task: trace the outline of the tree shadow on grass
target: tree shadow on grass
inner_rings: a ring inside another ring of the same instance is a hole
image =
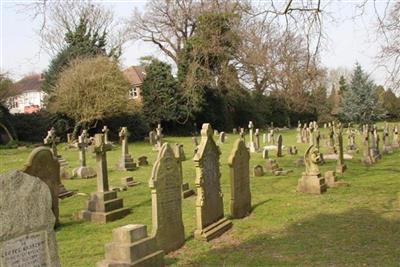
[[[253,238],[243,241],[237,245],[224,246],[207,252],[189,261],[189,266],[283,266],[394,266],[398,266],[400,262],[400,221],[384,219],[380,214],[367,209],[355,209],[339,214],[320,214],[307,220],[295,222],[288,226],[283,233],[254,233]]]

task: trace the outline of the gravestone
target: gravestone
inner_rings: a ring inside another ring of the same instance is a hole
[[[96,176],[96,173],[94,169],[90,167],[86,166],[86,149],[88,146],[87,132],[85,129],[80,136],[78,138],[78,143],[77,143],[79,150],[79,155],[80,167],[73,169],[73,175],[74,177],[85,178],[91,178]]]
[[[56,221],[52,208],[52,196],[48,186],[43,181],[38,178],[19,171],[12,171],[0,175],[0,266],[5,267],[28,267],[39,266],[60,267],[60,263],[54,227]]]
[[[390,141],[389,131],[388,127],[385,127],[383,135],[383,154],[391,154],[393,153],[393,149],[391,144]]]
[[[296,138],[296,142],[298,143],[302,143],[303,138],[302,137],[302,126],[299,120],[298,125],[298,126],[296,130],[297,131]]]
[[[138,166],[145,166],[149,165],[149,163],[147,157],[148,156],[142,156],[138,157]]]
[[[184,199],[189,197],[195,194],[194,190],[189,188],[189,183],[185,182],[187,183],[182,183],[182,198]]]
[[[220,151],[218,147],[215,143],[212,136],[213,132],[211,125],[206,123],[202,125],[201,136],[202,136],[200,144],[193,160],[194,160],[196,171],[196,180],[195,180],[197,191],[196,208],[197,226],[194,234],[195,238],[208,241],[221,235],[232,227],[232,223],[224,217],[223,202],[223,198],[220,183],[221,174],[219,168],[219,163]]]
[[[119,170],[128,171],[132,171],[136,169],[137,165],[134,161],[129,153],[128,143],[128,139],[129,133],[127,127],[122,127],[121,131],[119,132],[119,136],[122,142],[121,147],[122,148],[121,153],[121,157],[119,161],[118,168]]]
[[[262,155],[263,159],[268,159],[268,149],[266,148],[264,148],[262,152]]]
[[[237,128],[233,128],[232,133],[234,134],[232,135],[237,135],[238,133]]]
[[[260,177],[264,175],[264,171],[262,166],[261,165],[257,165],[253,167],[253,176],[256,177]]]
[[[133,187],[140,184],[140,182],[134,180],[132,176],[129,176],[121,178],[121,182],[122,186],[131,187]]]
[[[337,132],[338,146],[338,158],[336,168],[336,172],[340,174],[343,174],[345,171],[347,167],[344,161],[343,135],[343,131],[342,128],[339,128]]]
[[[99,262],[97,262],[96,267],[161,267],[165,266],[164,259],[164,252],[158,248],[154,237],[147,237],[147,230],[145,225],[135,224],[129,224],[112,230],[112,242],[105,245],[105,259]]]
[[[356,140],[356,135],[354,130],[352,129],[350,129],[348,136],[348,144],[347,148],[349,153],[352,153],[357,151]]]
[[[110,192],[108,180],[107,161],[106,152],[112,150],[111,144],[105,144],[103,134],[96,134],[93,147],[90,147],[96,156],[97,168],[97,191],[91,194],[90,198],[87,203],[87,209],[78,213],[78,219],[81,219],[97,223],[107,223],[111,221],[117,220],[127,215],[129,212],[129,208],[123,208],[123,198],[117,198],[117,192],[111,190]]]
[[[180,160],[176,158],[173,150],[168,143],[164,143],[159,152],[158,157],[154,165],[149,183],[152,199],[152,220],[153,224],[152,231],[152,236],[154,236],[157,242],[158,247],[162,249],[166,254],[172,251],[179,249],[185,242],[184,228],[182,218],[182,178],[181,169],[179,165]]]
[[[394,149],[398,149],[400,146],[400,142],[398,128],[399,127],[395,126],[393,132],[392,146]]]
[[[322,177],[318,167],[318,165],[321,161],[319,152],[314,145],[310,145],[306,151],[304,157],[304,162],[306,167],[306,171],[302,175],[298,182],[297,191],[299,192],[317,194],[321,194],[327,191],[327,186],[323,177]]]
[[[175,144],[174,149],[173,149],[175,157],[178,162],[179,172],[181,181],[184,181],[183,180],[183,171],[182,162],[186,160],[185,154],[183,149],[183,145],[181,144]],[[183,199],[195,194],[194,190],[189,188],[189,184],[188,183],[184,183],[182,182],[182,197]]]
[[[162,133],[163,127],[162,129],[161,124],[158,124],[157,128],[156,129],[156,150],[159,150],[161,147],[163,143],[163,138],[162,140],[163,136]]]
[[[109,141],[108,136],[109,130],[107,126],[105,124],[102,129],[102,133],[104,134],[104,140],[105,144],[109,144]]]
[[[56,157],[60,164],[60,178],[63,179],[69,179],[72,177],[71,176],[68,172],[68,162],[59,155],[57,149],[57,144],[60,140],[60,138],[56,136],[55,128],[53,126],[48,132],[47,136],[46,137],[43,142],[44,144],[49,145],[50,145],[54,156]]]
[[[249,121],[248,127],[249,129],[249,146],[248,144],[250,151],[251,152],[253,153],[256,152],[256,147],[255,147],[253,132],[254,126],[252,121]]]
[[[254,146],[256,151],[259,151],[260,147],[260,133],[258,127],[255,131],[254,138],[255,136],[254,141]]]
[[[368,127],[364,127],[363,136],[363,154],[362,163],[365,165],[370,165],[374,163],[374,160],[371,154],[371,149],[369,143],[370,133],[368,129]]]
[[[59,196],[59,191],[61,186],[60,173],[59,168],[60,168],[58,160],[53,156],[52,152],[49,148],[45,147],[38,147],[33,150],[30,154],[26,163],[21,171],[30,175],[37,177],[43,181],[49,188],[52,198],[52,210],[55,216],[56,226],[59,225],[59,204],[58,200]],[[74,192],[69,191],[67,196],[71,196]]]
[[[224,144],[225,142],[225,132],[220,132],[219,137],[218,143],[220,144]]]
[[[251,211],[251,194],[250,190],[249,167],[250,154],[243,140],[239,139],[234,143],[233,149],[229,157],[228,162],[230,169],[231,193],[231,201],[230,206],[231,214],[232,218],[237,218],[235,219],[246,217]]]
[[[149,134],[149,141],[150,145],[154,146],[155,144],[156,146],[156,133],[154,131],[150,131]]]
[[[278,138],[277,151],[276,155],[277,157],[281,157],[283,156],[282,153],[282,147],[283,143],[282,145],[283,140],[282,139],[282,135],[279,135]]]

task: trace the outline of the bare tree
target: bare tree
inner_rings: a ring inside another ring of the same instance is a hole
[[[84,17],[89,21],[89,28],[96,30],[100,33],[107,32],[107,45],[110,50],[121,46],[126,41],[124,33],[125,29],[120,22],[116,20],[113,11],[98,2],[91,0],[82,1],[70,0],[42,0],[20,5],[21,11],[29,14],[33,20],[40,20],[40,27],[37,31],[41,41],[41,48],[51,55],[57,54],[65,45],[65,33],[76,28],[79,24],[81,18]]]

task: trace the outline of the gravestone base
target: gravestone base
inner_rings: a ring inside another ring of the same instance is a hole
[[[113,191],[109,191],[107,192],[100,192],[92,193],[90,199],[87,203],[87,210],[84,210],[78,213],[78,219],[102,224],[117,220],[126,216],[131,211],[127,208],[123,208],[123,198],[117,198],[117,192]]]
[[[149,165],[149,164],[148,160],[146,156],[140,156],[138,159],[138,166],[145,166]]]
[[[371,165],[375,162],[371,156],[367,156],[369,157],[365,157],[361,160],[363,164],[363,165],[367,166]]]
[[[160,267],[165,266],[164,261],[164,254],[163,250],[158,250],[156,240],[154,237],[147,237],[146,225],[127,225],[114,229],[112,233],[112,242],[105,245],[105,259],[97,263],[95,267]]]
[[[129,176],[130,177],[124,177],[121,179],[121,183],[123,186],[132,187],[136,186],[140,184],[140,182],[136,181],[134,181],[133,177]]]
[[[86,179],[96,177],[96,172],[93,168],[85,166],[83,166],[73,169],[73,175],[74,177],[78,177],[84,179]]]
[[[133,160],[131,157],[132,156],[128,154],[121,157],[121,158],[119,163],[117,167],[119,170],[128,171],[132,171],[136,169],[137,169],[137,165]]]
[[[59,156],[58,154],[57,159],[60,165],[60,179],[71,179],[72,177],[68,171],[68,166],[69,166],[67,161],[60,155]]]
[[[65,198],[72,196],[74,193],[71,191],[67,190],[63,184],[61,184],[60,183],[59,188],[58,198],[62,199]]]
[[[287,175],[292,172],[294,171],[291,170],[277,170],[273,171],[273,174],[276,176]],[[281,167],[280,169],[282,169]]]
[[[326,186],[325,180],[320,174],[316,175],[308,175],[304,173],[303,172],[303,176],[299,179],[297,189],[298,192],[308,193],[315,194],[321,194],[327,191],[327,184]]]
[[[343,174],[347,168],[346,164],[340,164],[336,166],[336,172],[340,174]]]
[[[256,165],[255,167],[254,165],[253,172],[253,176],[256,177],[260,177],[264,175],[264,171],[262,166],[260,165]]]
[[[189,184],[187,183],[183,183],[182,186],[182,198],[184,198],[184,199],[189,197],[193,195],[195,195],[195,194],[194,190],[189,188]]]
[[[209,241],[220,236],[232,227],[232,222],[225,218],[223,218],[218,221],[212,224],[201,230],[195,230],[194,235],[195,239],[206,241],[208,242]]]
[[[392,148],[394,149],[398,149],[400,146],[398,143],[394,142],[392,144]]]
[[[337,185],[337,180],[336,173],[333,171],[328,171],[326,172],[325,172],[324,176],[326,184],[329,188],[334,187],[338,186]]]
[[[373,164],[374,163],[378,160],[382,158],[382,157],[378,150],[376,149],[371,149],[370,151],[372,159]]]
[[[257,150],[256,146],[254,142],[249,142],[249,151],[252,153],[256,153],[257,151]]]

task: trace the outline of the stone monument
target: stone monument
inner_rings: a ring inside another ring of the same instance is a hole
[[[221,174],[219,168],[219,163],[220,151],[213,139],[213,131],[211,125],[206,123],[202,125],[201,136],[202,136],[200,144],[194,157],[194,161],[196,170],[196,180],[195,180],[197,191],[196,207],[197,227],[194,234],[195,238],[208,241],[221,235],[232,227],[232,223],[224,217],[223,198],[220,183],[220,178]]]
[[[78,137],[78,143],[77,143],[79,150],[79,155],[80,167],[73,169],[73,175],[74,177],[85,178],[91,178],[96,176],[96,173],[94,169],[86,166],[86,149],[88,146],[87,131],[83,130],[82,134]]]

